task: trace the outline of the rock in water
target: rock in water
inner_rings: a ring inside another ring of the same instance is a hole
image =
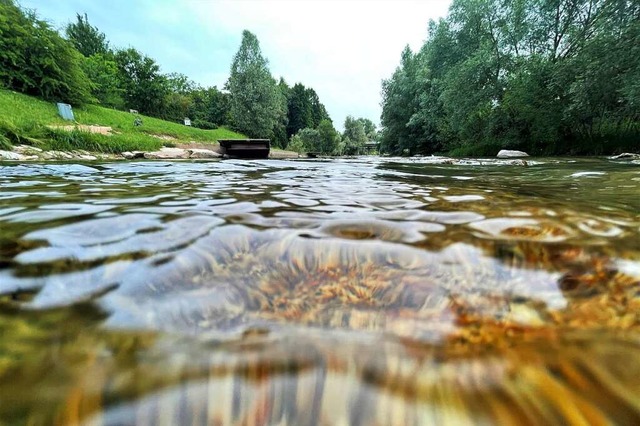
[[[511,158],[524,157],[528,157],[529,155],[525,152],[513,150],[500,150],[498,154],[497,155],[498,158]]]
[[[610,157],[609,158],[609,159],[618,160],[640,160],[640,154],[630,153],[621,153],[621,154]]]
[[[165,147],[160,149],[160,151],[151,152],[147,152],[144,154],[144,158],[151,159],[184,159],[189,158],[189,154],[186,150],[178,148],[169,148]]]
[[[219,158],[223,155],[215,151],[208,149],[198,149],[194,148],[192,149],[188,149],[189,154],[189,158],[203,159],[212,158]]]
[[[0,160],[23,160],[24,156],[20,154],[10,151],[8,151],[0,150]]]

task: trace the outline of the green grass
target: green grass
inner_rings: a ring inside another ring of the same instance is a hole
[[[73,125],[74,123],[60,119],[55,104],[22,94],[0,89],[0,145],[0,149],[9,149],[12,144],[25,144],[36,145],[44,149],[67,150],[80,149],[95,152],[116,153],[135,150],[147,151],[159,149],[162,145],[173,145],[195,141],[201,143],[216,143],[217,139],[238,138],[245,138],[245,136],[222,127],[214,130],[204,130],[141,115],[142,126],[134,126],[135,115],[126,112],[90,105],[73,109],[77,124],[107,126],[112,127],[114,134],[109,136],[75,130],[71,132],[46,127],[52,125]],[[166,141],[151,136],[169,136],[177,140]]]

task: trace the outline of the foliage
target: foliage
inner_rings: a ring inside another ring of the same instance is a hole
[[[337,152],[341,138],[339,133],[335,129],[331,121],[327,119],[323,119],[318,125],[317,130],[319,134],[320,146],[318,147],[318,151],[324,154],[334,155],[338,153]]]
[[[197,119],[192,121],[192,126],[201,129],[213,130],[218,128],[218,126],[214,123],[208,121]]]
[[[76,14],[76,22],[68,24],[65,29],[66,37],[77,50],[86,57],[97,55],[104,55],[108,53],[109,49],[105,34],[100,32],[97,27],[92,26],[88,21],[86,12],[84,15]]]
[[[299,153],[304,151],[328,155],[334,155],[339,154],[341,137],[334,127],[330,120],[324,119],[319,124],[317,128],[304,128],[291,137],[288,148]]]
[[[399,67],[383,84],[381,148],[387,152],[399,154],[405,151],[428,154],[443,151],[473,155],[494,154],[501,148],[521,149],[534,154],[605,154],[629,149],[631,140],[640,137],[639,89],[640,65],[640,3],[611,0],[577,0],[573,1],[539,0],[533,2],[492,0],[454,0],[447,17],[429,25],[429,37],[420,50],[413,53],[407,46],[402,54]]]
[[[197,88],[190,93],[191,101],[190,107],[186,115],[196,121],[210,122],[218,126],[230,125],[230,94],[219,91],[215,86],[208,88]]]
[[[289,149],[288,150],[296,152],[299,154],[301,154],[306,151],[304,143],[300,135],[297,134],[292,136],[289,143],[287,147]]]
[[[11,0],[0,0],[0,80],[5,87],[25,93],[39,96],[45,99],[66,102],[74,104],[80,104],[90,100],[90,82],[81,69],[82,56],[47,23],[39,19],[33,12],[22,10]]]
[[[356,119],[351,116],[347,116],[345,120],[344,127],[345,129],[342,136],[345,142],[343,150],[343,154],[348,155],[359,155],[364,153],[364,145],[368,140],[364,127],[365,119]]]
[[[302,83],[296,83],[290,91],[288,101],[288,115],[287,136],[290,136],[305,128],[317,128],[322,120],[330,120],[329,116],[324,105],[320,102],[317,94],[314,89],[305,87]]]
[[[124,93],[124,99],[128,108],[136,109],[142,113],[157,116],[161,116],[164,110],[164,102],[165,98],[169,93],[169,84],[167,78],[161,74],[159,65],[151,58],[132,48],[120,50],[115,53],[115,61],[118,67]]]
[[[257,37],[246,29],[243,33],[241,45],[238,51],[234,56],[229,79],[227,84],[231,95],[231,117],[234,128],[252,137],[270,137],[275,126],[279,122],[281,115],[285,113],[282,106],[281,97],[277,85],[268,68],[268,62],[262,55]]]
[[[91,93],[98,103],[104,106],[121,109],[125,106],[123,97],[124,93],[117,64],[113,59],[113,56],[109,54],[102,54],[98,53],[84,59],[81,64],[84,72],[91,81]]]
[[[287,114],[288,108],[288,102],[290,90],[284,79],[281,78],[277,88],[277,99],[278,111],[277,119],[272,130],[271,138],[276,147],[286,148],[288,143],[287,128],[289,119]]]

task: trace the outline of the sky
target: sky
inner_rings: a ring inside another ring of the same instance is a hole
[[[291,87],[298,82],[314,89],[325,106],[337,129],[342,130],[346,116],[364,117],[379,125],[381,110],[381,82],[392,75],[399,63],[404,46],[409,45],[414,51],[420,48],[427,36],[428,23],[446,15],[451,0],[138,0],[18,0],[23,7],[36,10],[40,18],[48,21],[58,30],[75,20],[75,13],[87,14],[90,23],[106,34],[111,46],[118,48],[133,47],[156,60],[164,73],[180,72],[201,85],[222,87],[228,78],[233,56],[240,46],[242,32],[245,28],[257,36],[264,57],[268,59],[271,73],[277,79],[283,77]]]

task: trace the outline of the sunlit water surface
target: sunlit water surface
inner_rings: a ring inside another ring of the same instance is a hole
[[[539,159],[520,167],[496,160],[441,165],[432,159],[367,158],[327,161],[120,162],[96,164],[0,164],[0,424],[326,424],[602,423],[638,424],[640,416],[640,165],[603,160]]]

